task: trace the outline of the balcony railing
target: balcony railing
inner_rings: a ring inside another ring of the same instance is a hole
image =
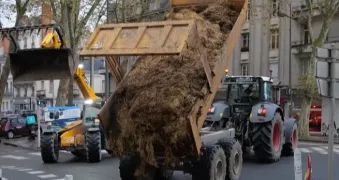
[[[36,92],[36,96],[41,97],[42,96],[46,96],[46,90],[37,90]]]

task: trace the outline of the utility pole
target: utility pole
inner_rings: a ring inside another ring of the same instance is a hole
[[[106,61],[105,66],[105,98],[106,96],[105,101],[107,101],[108,100],[110,92],[110,83],[109,72],[107,63],[107,59]],[[112,4],[108,1],[110,0],[106,0],[107,10],[107,24],[111,23],[112,21]]]

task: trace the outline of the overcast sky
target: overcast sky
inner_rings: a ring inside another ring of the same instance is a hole
[[[6,8],[4,7],[8,7],[10,5],[15,3],[15,0],[0,0],[0,20],[3,26],[6,27],[10,27],[14,26],[14,22],[16,17],[16,13],[12,13]]]

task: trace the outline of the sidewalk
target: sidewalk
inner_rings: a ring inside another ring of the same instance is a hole
[[[28,137],[24,137],[20,138],[16,138],[11,140],[5,139],[1,139],[1,144],[7,145],[10,146],[22,148],[26,149],[35,150],[39,150],[39,148],[37,148],[37,138],[34,140],[28,140]]]

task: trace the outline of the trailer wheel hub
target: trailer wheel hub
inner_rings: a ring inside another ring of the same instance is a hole
[[[280,127],[279,123],[276,122],[273,129],[273,148],[275,152],[279,151],[280,145],[280,140],[281,142],[280,135],[281,137]]]
[[[235,156],[234,162],[235,160],[233,170],[234,174],[239,174],[239,170],[240,158],[239,153],[236,153]]]
[[[214,179],[219,180],[224,179],[224,177],[222,177],[223,173],[223,167],[222,160],[220,159],[218,159],[216,165],[216,170],[215,168],[216,171],[215,176],[216,174],[216,178]]]

